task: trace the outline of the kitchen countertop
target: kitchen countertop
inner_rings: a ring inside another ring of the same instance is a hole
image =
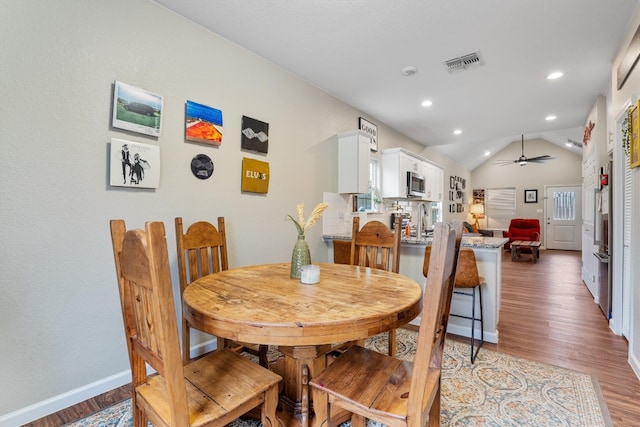
[[[482,248],[499,248],[508,242],[508,238],[499,237],[473,236],[466,236],[463,234],[461,246],[463,247]],[[431,237],[424,237],[420,238],[414,237],[407,238],[402,236],[401,243],[405,245],[411,245],[426,246],[431,245],[432,239]],[[337,235],[323,235],[323,240],[351,240],[351,234],[339,234]]]
[[[508,238],[498,237],[489,237],[476,234],[464,233],[461,245],[473,250],[476,257],[478,272],[485,280],[482,290],[482,303],[484,338],[486,342],[498,343],[499,338],[498,326],[501,295],[502,269],[502,253],[504,244],[508,242]],[[425,248],[431,245],[432,237],[408,238],[403,236],[401,240],[401,259],[399,273],[413,279],[419,283],[425,284],[423,272],[424,256]],[[336,261],[336,254],[342,262],[349,257],[349,253],[351,233],[333,235],[325,234],[323,238],[328,250],[328,259]],[[468,320],[452,316],[449,320],[447,331],[455,335],[471,337],[471,325]],[[452,297],[451,312],[467,315],[470,310],[470,303],[469,298],[454,293]],[[418,326],[421,318],[415,318],[411,323]],[[478,310],[480,310],[479,301],[476,301]],[[336,243],[343,242],[342,246]]]

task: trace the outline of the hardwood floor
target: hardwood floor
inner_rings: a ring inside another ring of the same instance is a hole
[[[512,262],[506,251],[503,257],[503,283],[499,325],[499,343],[488,347],[508,354],[591,374],[597,377],[615,427],[630,427],[640,425],[640,382],[627,362],[628,345],[625,339],[612,333],[603,314],[581,279],[581,252],[541,251],[539,263],[535,264],[526,261]]]
[[[512,262],[507,251],[503,257],[503,283],[499,327],[499,344],[485,343],[485,347],[523,358],[588,373],[597,377],[615,427],[634,427],[640,425],[640,383],[627,362],[628,345],[624,338],[614,335],[609,329],[604,316],[580,278],[581,260],[579,252],[557,251],[541,251],[540,260],[536,265],[525,261]],[[83,417],[113,403],[129,397],[129,387],[125,386],[31,423],[27,426],[59,426]]]
[[[131,386],[128,384],[105,393],[57,412],[24,425],[23,427],[58,427],[85,417],[101,410],[123,400],[131,397]]]

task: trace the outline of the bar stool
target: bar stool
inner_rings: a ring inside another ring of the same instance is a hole
[[[459,253],[454,292],[456,294],[472,297],[472,308],[471,316],[449,313],[452,316],[471,320],[471,363],[474,363],[481,346],[484,342],[484,332],[482,310],[482,285],[485,284],[485,279],[478,274],[477,264],[474,252],[471,248],[461,248]],[[480,322],[481,330],[481,334],[479,343],[476,349],[475,345],[475,322]],[[476,318],[476,289],[479,296],[480,315]]]

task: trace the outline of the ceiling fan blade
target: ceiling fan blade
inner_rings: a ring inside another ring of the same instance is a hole
[[[513,164],[518,162],[518,160],[514,161],[515,160],[497,160],[493,163],[496,165],[500,165],[501,166]]]
[[[548,155],[544,155],[531,158],[527,158],[524,154],[524,134],[521,137],[521,149],[522,154],[520,158],[515,160],[496,160],[493,165],[499,165],[501,166],[513,164],[520,164],[518,165],[523,166],[529,163],[541,163],[546,160],[550,160],[555,158]]]
[[[542,156],[541,156],[530,158],[527,159],[528,162],[542,162],[546,160],[550,160],[554,158],[548,155],[544,155]]]

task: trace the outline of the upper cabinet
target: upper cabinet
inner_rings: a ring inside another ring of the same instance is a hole
[[[441,202],[443,199],[443,187],[444,183],[443,174],[443,169],[436,165],[428,162],[427,161],[426,184],[425,198],[430,201]]]
[[[413,170],[414,166],[410,160],[408,154],[403,151],[393,149],[391,150],[383,150],[381,155],[382,163],[382,189],[381,193],[383,198],[407,198],[407,170]]]
[[[370,151],[370,137],[362,131],[358,130],[349,132],[338,134],[338,193],[369,193],[369,173]]]
[[[382,197],[387,198],[405,198],[418,199],[432,201],[442,201],[443,185],[443,170],[438,166],[415,154],[401,148],[386,149],[382,151]],[[409,196],[408,172],[414,173],[414,180],[422,179],[424,181],[422,190],[423,196]]]

